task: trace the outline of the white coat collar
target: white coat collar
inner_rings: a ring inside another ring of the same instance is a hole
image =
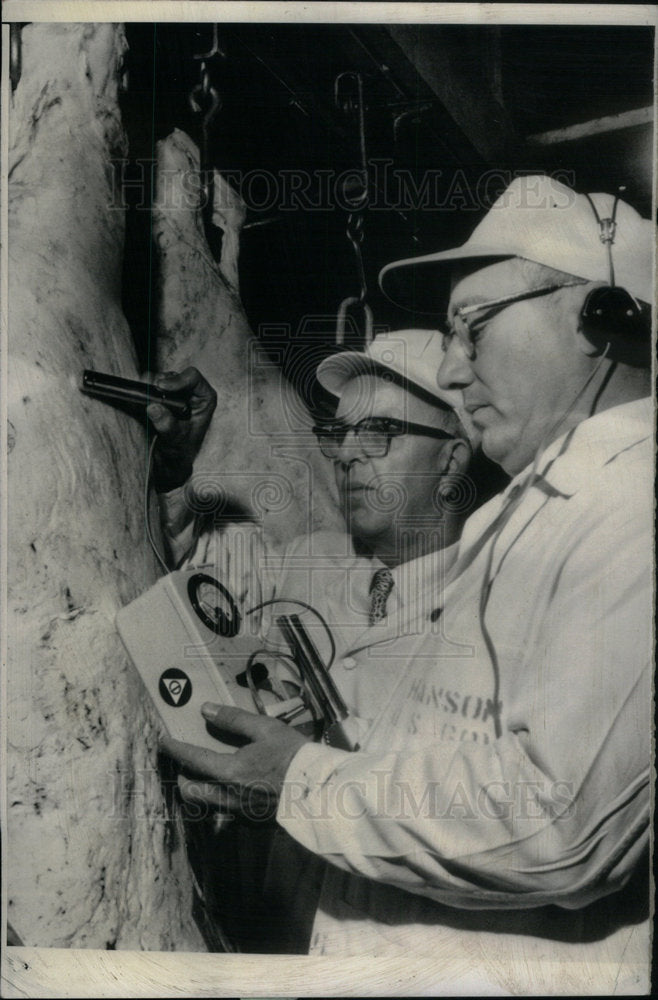
[[[583,421],[570,431],[553,442],[545,449],[537,465],[538,471],[536,485],[555,492],[567,497],[573,496],[589,483],[594,470],[601,468],[613,460],[616,456],[650,437],[652,432],[653,406],[651,398],[647,397],[610,408]],[[532,469],[531,464],[513,479],[503,494],[507,496],[526,480]]]

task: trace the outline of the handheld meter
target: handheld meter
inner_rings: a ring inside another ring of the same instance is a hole
[[[202,569],[174,571],[164,576],[151,588],[118,612],[116,622],[119,633],[170,737],[220,752],[235,751],[236,745],[222,743],[201,714],[201,705],[206,701],[239,707],[251,712],[257,711],[252,693],[244,678],[245,666],[263,644],[259,635],[248,633],[237,603],[228,589],[209,572]],[[258,700],[268,715],[277,715],[277,698],[260,688]],[[296,724],[308,723],[312,716],[307,712],[296,720]],[[268,674],[267,666],[259,664],[262,673]]]

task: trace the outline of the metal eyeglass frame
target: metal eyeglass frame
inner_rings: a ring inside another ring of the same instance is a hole
[[[475,346],[472,340],[472,331],[469,325],[467,317],[477,312],[497,309],[501,311],[511,305],[521,301],[550,294],[560,289],[586,284],[587,279],[580,279],[561,283],[554,283],[496,299],[460,307],[456,309],[451,321],[446,317],[447,332],[442,333],[442,351],[446,352],[452,339],[456,334],[470,361],[475,357]]]
[[[409,434],[413,434],[443,439],[454,439],[455,435],[429,426],[387,417],[367,417],[354,424],[335,422],[313,426],[313,432],[317,438],[323,455],[331,460],[336,458],[347,434],[352,431],[359,447],[368,458],[384,457],[388,454],[392,438]],[[375,432],[384,436],[385,440],[373,450],[373,446],[364,444],[359,434],[367,431]],[[366,426],[377,422],[379,427]]]

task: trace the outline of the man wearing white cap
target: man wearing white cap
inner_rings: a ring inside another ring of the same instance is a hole
[[[474,485],[466,474],[476,434],[469,416],[461,409],[461,393],[440,390],[433,375],[442,357],[441,345],[435,331],[411,329],[378,335],[365,351],[342,351],[323,360],[317,371],[318,382],[339,400],[334,419],[314,427],[322,452],[333,464],[340,505],[348,534],[325,531],[298,538],[283,553],[260,549],[254,557],[259,564],[235,586],[245,604],[253,598],[244,588],[260,593],[259,601],[286,594],[311,603],[327,618],[341,649],[360,638],[394,634],[403,625],[398,613],[405,607],[405,628],[418,612],[419,599],[424,609],[434,608],[438,579],[455,555],[462,524],[475,505]],[[156,452],[156,480],[171,485],[201,445],[203,431],[190,442],[189,421],[177,421],[170,412],[152,404],[149,413],[162,443],[161,453]],[[193,515],[185,505],[184,490],[179,486],[161,495],[165,527],[176,524],[176,534],[167,533],[174,560],[178,562],[194,539]],[[155,377],[207,400],[206,427],[214,407],[214,392],[195,368],[183,374]],[[186,556],[197,565],[222,560],[222,540],[208,534]],[[377,613],[377,629],[371,630],[373,574],[388,568],[387,600]],[[317,573],[308,574],[309,558],[318,559]],[[185,450],[185,463],[176,454]],[[381,672],[377,688],[381,694]]]
[[[652,299],[652,227],[621,200],[607,195],[579,196],[548,177],[518,178],[494,205],[464,247],[390,265],[380,275],[384,290],[401,302],[399,278],[407,278],[407,302],[419,311],[438,312],[452,282],[439,385],[461,392],[488,454],[514,478],[507,490],[469,518],[439,607],[442,626],[438,634],[398,640],[407,665],[358,754],[311,744],[269,722],[218,708],[207,715],[252,740],[232,759],[186,760],[234,791],[225,799],[239,809],[236,792],[264,775],[258,759],[267,756],[270,780],[280,797],[277,820],[299,842],[331,861],[311,947],[319,953],[433,956],[442,989],[522,992],[641,991],[647,980],[648,945],[632,924],[643,914],[621,910],[618,892],[635,876],[648,845],[651,762],[650,722],[652,498],[652,427],[648,306]]]
[[[401,659],[388,653],[390,643],[402,634],[415,644],[419,633],[435,628],[431,620],[465,519],[476,504],[475,485],[466,474],[472,454],[473,427],[467,414],[459,418],[461,395],[438,389],[434,375],[441,358],[441,346],[435,331],[413,329],[378,335],[365,351],[340,352],[327,358],[317,369],[318,381],[339,400],[334,419],[315,428],[322,451],[332,462],[347,533],[324,531],[298,538],[280,552],[267,545],[255,526],[239,524],[218,535],[204,535],[189,558],[196,565],[213,563],[217,576],[237,595],[245,608],[277,597],[274,616],[265,611],[263,629],[274,644],[281,642],[271,622],[279,612],[300,610],[289,600],[311,605],[328,623],[335,645],[331,674],[351,713],[351,734],[357,742],[381,709],[398,678]],[[159,480],[170,486],[190,459],[189,421],[183,423],[151,407],[148,412],[164,443],[164,455],[159,455]],[[169,544],[177,560],[194,539],[194,525],[181,486],[161,496],[165,523],[180,527]],[[165,382],[207,399],[206,426],[212,412],[214,392],[194,368],[179,376],[165,377]],[[331,655],[326,636],[312,613],[300,612],[327,662]],[[230,561],[231,550],[250,552],[249,566],[234,580],[236,560]],[[271,879],[270,895],[283,895],[290,872]],[[296,928],[285,934],[285,948],[301,949],[305,941],[293,941]],[[183,794],[198,793],[199,783],[182,784]],[[265,948],[277,940],[276,928],[272,926]],[[200,446],[202,437],[195,429],[191,450]],[[295,867],[304,862],[296,856]]]

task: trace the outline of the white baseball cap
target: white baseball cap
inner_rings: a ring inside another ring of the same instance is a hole
[[[403,386],[407,383],[412,392],[415,387],[441,406],[455,411],[471,441],[476,442],[478,434],[473,425],[470,415],[464,410],[462,395],[459,390],[443,390],[437,385],[436,376],[443,359],[441,337],[438,330],[420,329],[406,329],[378,334],[364,351],[341,351],[323,360],[316,371],[316,376],[321,385],[333,395],[339,398],[348,382],[359,375],[370,374],[381,375],[392,371],[401,378]]]
[[[615,211],[616,226],[612,251],[615,284],[626,289],[636,298],[648,303],[654,300],[654,277],[653,260],[654,230],[651,221],[642,218],[630,205],[620,199],[615,207],[615,195],[597,193],[589,195],[595,207],[596,213],[586,195],[577,193],[560,182],[546,175],[517,177],[492,206],[464,244],[452,249],[394,262],[384,267],[379,276],[380,287],[391,301],[413,311],[436,314],[448,304],[448,269],[437,266],[445,262],[482,258],[521,257],[590,281],[610,283],[611,277],[607,245],[600,238],[601,232],[598,219],[610,219]]]

